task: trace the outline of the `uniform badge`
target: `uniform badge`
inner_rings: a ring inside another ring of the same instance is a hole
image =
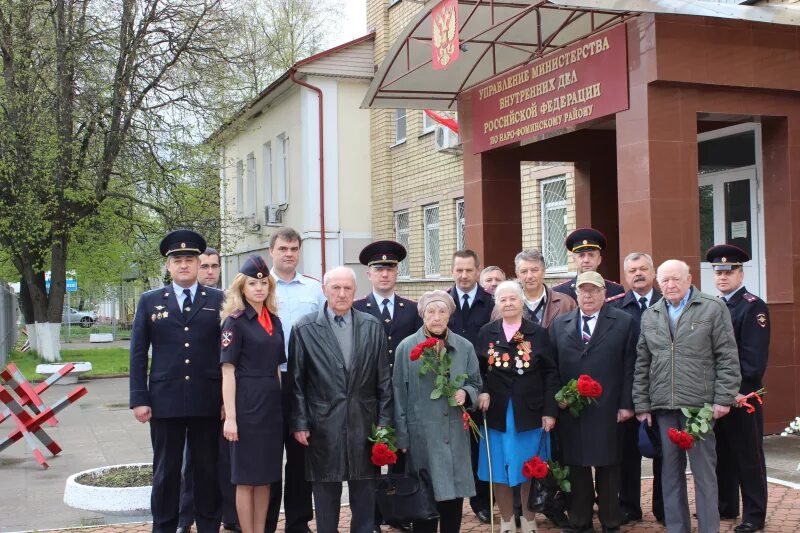
[[[161,305],[158,305],[154,306],[154,307],[156,311],[160,311],[164,309],[166,307]]]
[[[759,313],[756,317],[757,322],[760,327],[764,328],[768,325],[768,321],[767,317],[765,313]]]
[[[404,303],[403,302],[399,302],[399,307],[404,307]]]
[[[223,348],[227,348],[233,340],[233,330],[227,329],[222,332],[221,340],[221,344]]]

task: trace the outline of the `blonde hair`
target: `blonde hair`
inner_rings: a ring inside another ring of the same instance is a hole
[[[244,311],[245,307],[245,299],[243,293],[244,286],[249,276],[239,272],[234,278],[229,288],[225,291],[226,295],[222,309],[220,313],[221,319],[222,323],[232,314],[237,311]],[[264,303],[269,312],[277,315],[277,308],[275,294],[275,289],[276,285],[274,280],[271,276],[267,276],[268,286],[268,293]]]

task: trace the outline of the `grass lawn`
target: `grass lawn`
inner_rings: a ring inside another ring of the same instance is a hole
[[[129,351],[125,348],[93,348],[77,350],[63,349],[61,353],[62,361],[67,362],[92,362],[92,370],[83,376],[98,377],[123,374],[127,376],[129,369]],[[39,381],[44,378],[35,371],[36,366],[44,362],[34,353],[12,351],[7,362],[14,362],[27,378],[32,381]]]

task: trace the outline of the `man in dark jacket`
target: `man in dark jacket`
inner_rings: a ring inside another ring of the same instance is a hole
[[[636,330],[635,337],[638,338],[642,313],[661,298],[661,293],[654,287],[655,269],[651,256],[645,253],[634,252],[627,255],[623,263],[626,284],[630,289],[624,296],[613,302],[616,307],[628,313],[634,321]],[[621,471],[620,504],[623,524],[642,519],[641,498],[641,456],[638,445],[640,423],[634,417],[622,423],[623,435],[623,459]],[[652,511],[659,523],[664,521],[663,499],[661,488],[661,457],[656,455],[653,459],[653,474]]]
[[[720,517],[735,518],[739,513],[739,494],[741,489],[742,503],[742,522],[734,528],[737,533],[750,533],[763,529],[766,517],[767,499],[766,465],[763,450],[763,413],[761,404],[752,398],[749,402],[756,411],[749,413],[743,408],[732,409],[729,415],[719,420],[715,428],[717,439],[717,471]],[[750,260],[749,254],[740,248],[726,244],[715,246],[708,250],[706,260],[711,263],[714,270],[715,285],[726,302],[731,315],[738,351],[742,380],[737,399],[761,389],[768,361],[770,336],[769,312],[766,304],[763,300],[748,292],[744,285],[743,264]]]
[[[593,228],[579,228],[570,233],[565,240],[565,245],[568,251],[572,254],[578,274],[585,272],[597,270],[602,261],[602,250],[606,247],[607,241],[603,233]],[[553,291],[568,295],[576,300],[576,277],[553,287]],[[625,293],[623,286],[610,280],[605,280],[607,298],[612,299]]]
[[[620,466],[623,449],[618,425],[633,417],[632,386],[636,350],[635,325],[629,315],[605,303],[606,293],[604,280],[597,272],[589,271],[578,275],[577,282],[578,311],[557,317],[550,328],[550,339],[562,386],[586,373],[602,385],[602,395],[577,416],[563,410],[556,427],[562,447],[563,460],[569,466],[572,489],[569,506],[569,526],[563,530],[572,533],[592,531],[592,511],[596,489],[598,497],[598,516],[605,532],[618,532],[621,520],[619,506]],[[593,487],[592,466],[595,471],[595,483]],[[570,405],[563,403],[559,406],[565,409]]]
[[[357,533],[372,533],[374,526],[375,493],[374,480],[378,472],[371,461],[369,441],[372,425],[383,426],[390,424],[392,415],[391,377],[386,336],[380,323],[372,316],[352,309],[356,285],[355,273],[347,267],[337,267],[325,274],[324,287],[327,303],[319,312],[306,315],[296,322],[292,330],[289,346],[289,371],[292,379],[291,428],[294,438],[305,447],[306,479],[311,482],[315,502],[317,531],[321,533],[335,533],[338,529],[342,482],[348,481],[352,517],[350,530]]]
[[[482,327],[490,321],[494,304],[494,298],[479,285],[480,269],[480,260],[476,252],[468,249],[455,251],[452,260],[452,273],[455,283],[449,292],[455,303],[455,312],[451,315],[448,325],[450,330],[468,339],[473,345],[477,353],[479,353],[478,333]],[[490,523],[489,494],[489,484],[477,478],[478,443],[471,438],[473,470],[476,488],[476,495],[470,499],[471,508],[481,522]],[[482,423],[481,414],[476,411],[472,416],[479,427]],[[486,365],[482,362],[481,377],[485,378]]]
[[[187,440],[192,459],[196,525],[199,533],[218,532],[220,524],[219,510],[220,498],[217,467],[221,412],[221,373],[219,367],[220,326],[219,319],[223,296],[222,291],[198,284],[199,254],[207,248],[202,236],[190,230],[175,230],[161,240],[160,251],[167,259],[167,268],[172,278],[170,285],[144,293],[138,302],[131,336],[130,353],[130,406],[136,419],[143,424],[149,422],[153,453],[153,483],[151,503],[154,533],[175,533],[179,523],[179,498],[184,447]],[[148,351],[152,346],[152,355],[148,369]]]

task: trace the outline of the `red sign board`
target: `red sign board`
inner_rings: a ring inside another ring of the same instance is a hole
[[[628,92],[626,34],[625,25],[619,25],[607,31],[594,35],[565,48],[494,78],[470,90],[468,98],[472,106],[472,148],[477,153],[551,133],[627,109],[629,105]]]

